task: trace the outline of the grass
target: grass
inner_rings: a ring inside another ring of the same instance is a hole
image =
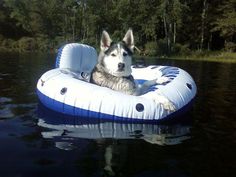
[[[236,63],[236,53],[234,52],[226,52],[219,51],[215,52],[192,52],[191,54],[187,55],[179,55],[167,57],[167,58],[171,59],[186,60],[202,61],[215,62],[233,63]]]

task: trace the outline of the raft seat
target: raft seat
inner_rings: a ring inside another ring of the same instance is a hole
[[[63,46],[58,50],[57,58],[56,59],[56,63],[55,67],[63,70],[77,76],[78,78],[82,80],[89,81],[91,72],[97,63],[97,51],[93,47],[83,44],[75,43],[71,43]]]

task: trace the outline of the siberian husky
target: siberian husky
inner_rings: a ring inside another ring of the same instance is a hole
[[[100,86],[107,87],[114,90],[122,92],[126,94],[134,95],[138,96],[144,94],[148,89],[150,87],[157,84],[162,84],[167,82],[170,80],[166,77],[161,77],[154,80],[147,81],[140,85],[135,82],[133,76],[131,75],[132,55],[134,51],[134,38],[133,33],[131,29],[129,29],[124,37],[122,41],[116,43],[112,41],[109,35],[106,31],[103,31],[100,44],[100,48],[101,50],[98,59],[98,63],[93,70],[91,76],[91,82]],[[175,107],[168,99],[161,95],[157,95],[156,98],[153,98],[155,102],[158,102],[163,105],[164,109],[170,111],[174,111]]]

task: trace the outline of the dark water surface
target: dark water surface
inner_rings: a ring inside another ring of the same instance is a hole
[[[196,82],[198,89],[197,97],[192,109],[183,117],[190,121],[163,125],[129,124],[109,122],[92,123],[79,121],[79,119],[69,118],[50,112],[39,106],[36,91],[37,80],[44,72],[53,67],[54,63],[54,56],[30,54],[26,55],[0,54],[0,61],[0,177],[45,177],[50,176],[61,177],[78,177],[82,176],[91,177],[99,176],[144,177],[207,177],[211,176],[218,177],[231,177],[236,176],[236,162],[235,158],[236,142],[236,76],[236,64],[231,64],[185,61],[155,60],[147,60],[148,64],[170,65],[179,67],[190,73]]]

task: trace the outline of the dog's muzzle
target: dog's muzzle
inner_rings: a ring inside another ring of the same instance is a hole
[[[123,63],[118,63],[118,71],[123,71],[125,67],[125,64]]]

